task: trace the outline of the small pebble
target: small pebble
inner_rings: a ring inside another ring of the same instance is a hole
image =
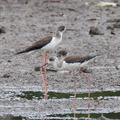
[[[59,13],[60,16],[63,16],[63,13]]]
[[[6,61],[9,62],[11,62],[11,60]]]
[[[1,77],[4,78],[9,78],[11,76],[9,74],[5,74]]]
[[[58,55],[58,57],[65,56],[67,55],[67,51],[66,50],[62,50],[57,53]]]
[[[99,29],[95,27],[91,27],[89,33],[89,34],[94,35],[104,35],[104,33],[100,32],[100,30]]]
[[[116,70],[117,68],[119,71],[120,67],[120,64],[116,66]]]
[[[112,33],[110,34],[115,35],[115,32],[113,31],[110,32]]]
[[[99,101],[97,97],[92,98],[95,100],[93,101],[99,103]]]
[[[0,34],[5,33],[6,33],[5,30],[6,29],[2,26],[1,28],[0,26]]]

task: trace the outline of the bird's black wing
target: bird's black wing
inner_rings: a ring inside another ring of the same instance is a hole
[[[73,56],[69,56],[64,59],[66,62],[67,63],[82,63],[91,59],[99,55],[90,56],[86,56],[76,55],[71,55]]]
[[[51,42],[52,38],[52,36],[47,36],[49,37],[46,37],[40,40],[35,42],[35,43],[24,50],[17,53],[15,54],[19,54],[29,52],[35,50],[40,49],[46,45]]]

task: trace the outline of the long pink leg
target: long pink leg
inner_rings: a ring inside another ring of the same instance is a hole
[[[76,110],[76,80],[74,71],[73,72],[74,85],[74,110]],[[74,118],[76,118],[76,113],[74,113]]]
[[[45,90],[45,83],[44,79],[43,70],[44,69],[40,68],[40,74],[42,78],[42,82],[44,87],[44,92]],[[42,55],[42,63],[41,61],[40,65],[41,67],[44,63],[44,52]]]
[[[44,98],[47,99],[48,87],[47,81],[46,70],[46,66],[44,66],[44,75],[45,87],[45,93]],[[44,63],[43,64],[47,63],[46,62],[47,56],[47,52],[44,52]]]
[[[91,88],[92,80],[88,75],[81,71],[80,71],[85,77],[89,79],[89,83],[88,94],[88,111],[90,111],[90,92]],[[90,113],[88,113],[88,118],[90,118]]]

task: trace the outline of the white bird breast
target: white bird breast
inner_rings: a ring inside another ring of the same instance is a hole
[[[63,38],[57,38],[53,37],[52,41],[42,48],[41,49],[46,51],[51,50],[53,49],[61,43],[62,39]]]

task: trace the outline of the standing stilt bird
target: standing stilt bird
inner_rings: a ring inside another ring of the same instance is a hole
[[[64,26],[59,26],[56,32],[55,36],[48,36],[41,39],[37,41],[32,45],[28,47],[24,50],[16,53],[15,55],[16,55],[20,54],[25,53],[40,52],[43,51],[42,60],[41,64],[40,65],[40,66],[46,63],[47,52],[53,49],[59,45],[61,43],[62,39],[63,32],[67,30],[69,31],[72,30],[74,31],[74,29],[66,29],[66,27]],[[42,69],[40,69],[40,74],[41,72],[42,79],[44,86],[45,94],[47,94],[47,85],[46,70],[46,66],[44,66],[44,76],[43,73]]]
[[[24,50],[17,53],[15,54],[27,53],[36,52],[41,51],[39,52],[43,51],[47,52],[53,49],[61,43],[62,39],[62,35],[65,30],[72,30],[70,29],[66,29],[66,27],[64,26],[59,26],[56,32],[55,36],[48,36],[41,39],[35,42],[35,43],[28,47]]]
[[[79,69],[85,66],[97,56],[101,56],[100,55],[96,55],[90,56],[91,55],[86,56],[76,55],[73,55],[66,57],[60,60],[56,57],[52,57],[49,59],[48,59],[47,63],[40,67],[46,66],[48,64],[52,64],[55,70],[56,69],[58,71],[73,71],[74,85],[75,90],[74,95],[74,108],[76,108],[76,81],[74,71],[75,70]],[[90,83],[88,95],[88,109],[90,106],[90,92],[92,81],[92,79],[86,74],[81,71],[80,72],[90,80]],[[90,117],[90,113],[88,116]],[[75,118],[75,113],[74,116]]]
[[[79,69],[85,66],[91,61],[93,61],[91,60],[97,56],[101,56],[99,55],[95,55],[91,56],[93,55],[89,56],[91,55],[86,56],[78,55],[70,55],[72,56],[68,56],[60,60],[56,57],[55,56],[48,59],[47,63],[46,63],[42,66],[41,67],[41,68],[47,65],[48,64],[52,64],[54,68],[58,71],[72,71],[78,69]]]

